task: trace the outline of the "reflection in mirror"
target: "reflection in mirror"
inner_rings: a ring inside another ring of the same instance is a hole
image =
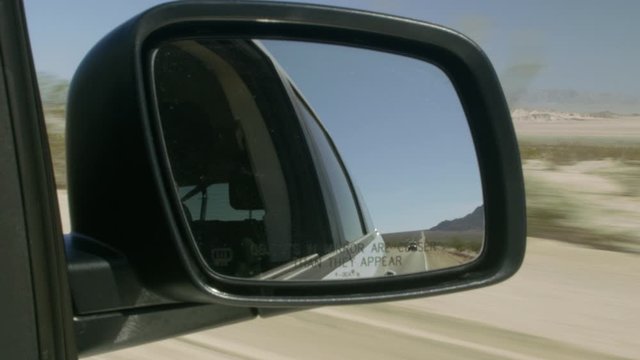
[[[460,266],[474,260],[482,249],[484,238],[484,215],[481,183],[473,143],[463,110],[451,82],[440,69],[423,61],[398,55],[335,45],[280,40],[212,39],[188,39],[164,43],[153,52],[152,63],[156,105],[177,200],[194,249],[203,265],[219,275],[266,280],[335,280],[407,274]]]

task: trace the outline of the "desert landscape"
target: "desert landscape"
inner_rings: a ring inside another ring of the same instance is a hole
[[[118,359],[304,359],[400,358],[477,359],[632,359],[640,357],[638,299],[640,295],[640,155],[640,115],[580,114],[516,110],[513,117],[521,146],[527,192],[529,231],[527,254],[521,270],[510,280],[488,288],[437,297],[368,305],[321,308],[247,322],[93,357],[97,360]],[[70,230],[65,190],[62,185],[59,194],[65,232]],[[57,178],[63,177],[63,168],[56,166]]]
[[[640,164],[640,115],[621,115],[608,112],[585,114],[515,110],[513,118],[520,145],[526,185],[529,235],[555,239],[596,248],[636,253],[640,252]]]

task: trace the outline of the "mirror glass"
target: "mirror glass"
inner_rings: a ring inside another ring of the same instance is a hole
[[[151,60],[156,111],[182,217],[190,232],[190,241],[202,264],[216,274],[233,277],[280,281],[339,280],[401,275],[456,267],[473,261],[481,251],[484,239],[484,213],[481,182],[473,142],[464,112],[455,89],[444,72],[428,62],[395,54],[338,45],[283,40],[202,38],[169,41],[154,49]]]

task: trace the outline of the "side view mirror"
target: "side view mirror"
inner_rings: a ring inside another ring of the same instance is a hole
[[[217,39],[205,38],[163,42],[152,55],[153,91],[169,170],[187,231],[185,235],[201,264],[212,277],[278,281],[349,280],[419,273],[466,265],[479,257],[484,241],[484,217],[481,181],[470,131],[459,99],[447,76],[438,68],[422,61],[388,53],[335,45],[284,40]],[[459,218],[458,225],[445,223],[447,213],[475,210],[476,215],[468,221]],[[349,150],[347,154],[360,170],[357,175],[349,171],[337,149]],[[312,94],[326,116],[319,117],[302,93]],[[328,129],[333,128],[346,147],[337,146]],[[386,182],[384,194],[376,194],[375,185]],[[350,131],[365,126],[372,128],[354,134]],[[372,218],[365,204],[375,204]],[[412,203],[422,201],[422,207]]]
[[[519,155],[509,111],[496,74],[485,54],[465,36],[435,25],[382,15],[320,6],[241,1],[226,3],[173,3],[153,8],[115,29],[88,54],[73,79],[69,96],[67,134],[70,209],[73,233],[67,237],[70,278],[76,312],[81,318],[114,310],[205,303],[236,306],[290,308],[411,298],[476,288],[502,281],[516,272],[525,254],[524,188]]]

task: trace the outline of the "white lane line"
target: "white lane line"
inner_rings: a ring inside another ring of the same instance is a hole
[[[424,231],[421,232],[422,239],[421,237],[422,246],[421,247],[424,258],[425,267],[425,271],[427,271],[429,270],[429,266],[426,253],[426,237],[424,233]]]

